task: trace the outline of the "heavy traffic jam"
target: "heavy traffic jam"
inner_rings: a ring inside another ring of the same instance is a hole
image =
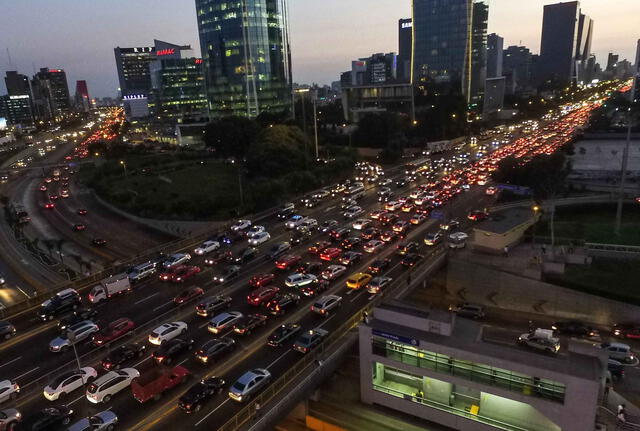
[[[565,108],[565,112],[533,126],[529,123],[507,138],[468,142],[444,154],[424,154],[386,172],[378,165],[366,162],[356,164],[353,177],[344,183],[328,187],[286,204],[262,220],[243,219],[188,250],[178,250],[138,264],[83,291],[63,290],[41,305],[37,313],[47,345],[33,345],[28,348],[35,351],[32,363],[20,342],[20,332],[33,329],[1,321],[0,327],[7,344],[16,341],[2,352],[21,358],[0,372],[0,425],[15,423],[52,426],[77,424],[82,430],[89,419],[95,429],[111,429],[118,422],[129,428],[142,417],[149,418],[165,401],[173,404],[170,415],[194,414],[199,422],[214,419],[213,413],[231,416],[239,409],[238,405],[254,398],[297,360],[295,355],[308,354],[323,342],[340,321],[347,321],[371,296],[382,295],[404,271],[415,271],[437,247],[464,248],[469,237],[469,228],[488,217],[483,204],[494,199],[497,189],[489,184],[491,174],[505,157],[515,157],[525,163],[537,154],[550,154],[568,143],[602,101],[594,100]],[[75,152],[71,159],[86,157],[86,147]],[[42,185],[45,193],[58,174]],[[91,419],[82,416],[91,405]],[[95,133],[104,135],[110,126]]]

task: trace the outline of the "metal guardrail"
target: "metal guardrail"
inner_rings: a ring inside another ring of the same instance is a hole
[[[393,281],[392,285],[379,295],[358,310],[344,323],[337,329],[329,334],[325,340],[309,353],[305,355],[289,368],[287,372],[274,381],[252,401],[246,405],[235,415],[219,428],[218,431],[233,431],[238,429],[256,416],[256,403],[263,407],[283,391],[306,370],[311,366],[315,366],[322,354],[332,348],[350,331],[362,321],[365,312],[370,314],[374,307],[387,297],[398,291],[407,284],[407,278],[413,273],[447,252],[447,248],[441,245],[433,250],[431,254],[425,257],[419,266],[405,272],[399,277]]]
[[[583,244],[587,250],[592,251],[601,251],[616,252],[629,253],[640,254],[640,246],[617,245],[615,244],[589,243],[587,242]]]
[[[618,199],[615,195],[609,194],[599,194],[593,195],[554,199],[551,201],[547,200],[540,204],[543,208],[551,208],[552,203],[555,207],[594,203],[607,203],[614,202]],[[508,209],[526,207],[533,207],[536,203],[532,199],[527,199],[490,207],[488,208],[490,212],[502,211]]]

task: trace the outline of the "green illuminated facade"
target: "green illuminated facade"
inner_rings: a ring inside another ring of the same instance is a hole
[[[194,58],[171,58],[167,59],[159,59],[151,65],[151,78],[153,90],[153,114],[157,117],[181,122],[185,120],[196,120],[207,116],[207,102],[204,82],[203,65],[202,59]]]
[[[204,60],[207,94],[210,116],[214,118],[227,115],[237,115],[254,117],[263,112],[284,112],[291,108],[291,64],[290,59],[286,0],[196,0],[196,8],[202,56]]]

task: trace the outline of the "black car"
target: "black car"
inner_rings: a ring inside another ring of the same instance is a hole
[[[92,245],[97,247],[101,247],[106,246],[107,242],[105,239],[101,238],[93,238],[92,241]]]
[[[624,378],[625,370],[625,365],[618,361],[610,359],[608,359],[608,370],[611,374],[613,380],[618,381]]]
[[[285,342],[293,338],[301,329],[301,325],[297,323],[288,323],[282,325],[272,332],[267,341],[267,345],[274,347],[278,347],[282,346]]]
[[[353,249],[362,243],[362,239],[359,237],[349,237],[342,241],[341,246],[344,249],[349,250]]]
[[[67,289],[60,292],[53,297],[42,304],[38,312],[38,316],[43,320],[52,320],[57,316],[76,309],[81,305],[81,298],[75,290]]]
[[[142,344],[133,343],[131,344],[123,345],[112,351],[107,357],[102,360],[101,364],[103,368],[108,371],[120,369],[121,366],[132,359],[141,357],[145,354],[146,346]]]
[[[391,261],[388,257],[383,259],[378,259],[373,262],[372,263],[368,268],[368,271],[372,274],[379,274],[383,272],[387,269],[389,268]]]
[[[58,328],[63,331],[64,331],[70,326],[76,323],[86,320],[90,320],[94,321],[98,313],[96,309],[86,308],[82,307],[77,309],[70,315],[60,319],[58,323]]]
[[[205,317],[209,317],[216,313],[219,309],[228,308],[231,306],[232,298],[228,296],[218,295],[201,300],[195,308],[197,316]]]
[[[281,243],[275,244],[268,252],[266,256],[267,260],[272,260],[278,257],[287,251],[291,248],[291,244],[287,242],[283,242]]]
[[[405,255],[415,253],[419,250],[420,246],[417,242],[410,242],[406,243],[402,243],[397,246],[397,254],[401,255]]]
[[[404,178],[400,179],[395,182],[395,185],[398,189],[399,188],[405,187],[408,183],[409,182],[407,178]]]
[[[16,329],[11,323],[4,321],[0,321],[0,339],[4,340],[8,340],[16,334]]]
[[[68,426],[72,420],[73,410],[63,404],[55,407],[48,407],[36,413],[32,416],[28,417],[20,423],[18,429],[22,429],[32,431],[45,431],[59,429]]]
[[[309,230],[303,229],[305,230],[300,230],[296,231],[289,241],[291,245],[298,245],[305,242],[309,240],[312,236],[311,232]]]
[[[287,294],[280,294],[276,295],[273,299],[268,302],[266,306],[270,313],[274,315],[281,315],[285,313],[290,309],[295,307],[299,303],[300,299],[300,295],[294,294],[289,293]]]
[[[216,360],[220,357],[232,351],[235,347],[235,340],[232,338],[224,337],[210,340],[204,344],[196,351],[195,356],[198,361],[205,364],[210,363]]]
[[[362,253],[350,251],[345,253],[339,258],[339,261],[342,265],[349,266],[353,265],[359,261],[362,257]]]
[[[351,232],[350,229],[346,228],[337,228],[339,229],[334,229],[330,231],[329,230],[329,235],[333,240],[338,241],[342,240],[348,237]]]
[[[233,242],[233,237],[229,234],[225,233],[221,233],[214,237],[213,240],[218,242],[218,243],[222,245],[226,245],[230,246]]]
[[[282,210],[277,213],[277,217],[282,220],[286,220],[296,213],[294,208],[288,208]]]
[[[159,348],[151,355],[157,364],[161,364],[170,365],[176,357],[184,352],[192,349],[193,347],[194,340],[191,339],[187,340],[179,338],[173,338],[173,339],[163,342]]]
[[[204,264],[208,266],[213,266],[224,261],[229,261],[233,257],[232,250],[220,250],[208,255],[204,260]]]
[[[556,332],[563,335],[577,336],[592,337],[598,335],[598,331],[582,322],[580,321],[574,320],[572,321],[568,321],[556,322],[552,324],[552,329]]]
[[[238,265],[231,265],[226,267],[224,271],[219,275],[213,276],[213,282],[215,283],[222,284],[234,279],[238,277],[241,269]]]
[[[258,249],[254,247],[248,247],[239,252],[237,257],[236,256],[231,259],[231,263],[237,264],[241,264],[246,263],[250,261],[255,258],[258,254]]]
[[[416,265],[423,257],[423,256],[416,253],[410,253],[405,255],[401,262],[402,265],[406,267],[410,268]]]
[[[361,234],[361,238],[365,240],[370,240],[378,238],[380,236],[381,232],[378,228],[372,227],[367,227]]]
[[[339,224],[337,220],[328,220],[319,225],[318,229],[322,232],[327,232],[337,227]]]
[[[320,344],[324,338],[328,335],[328,331],[321,329],[314,329],[302,333],[294,343],[292,349],[305,354]]]
[[[310,198],[305,204],[306,207],[309,208],[313,208],[320,204],[320,200],[315,198]]]
[[[323,268],[323,264],[320,262],[306,262],[298,268],[297,268],[296,272],[306,274],[312,274],[317,276],[322,272]]]
[[[191,387],[179,400],[178,404],[181,409],[187,413],[197,412],[201,409],[203,404],[218,394],[222,392],[226,383],[224,379],[217,377],[212,377],[200,381]]]
[[[316,296],[321,293],[325,291],[329,288],[330,284],[329,280],[322,279],[318,279],[317,282],[309,284],[299,289],[301,293],[305,296],[310,297]]]

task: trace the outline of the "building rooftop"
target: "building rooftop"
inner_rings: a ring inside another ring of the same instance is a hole
[[[592,356],[564,350],[556,356],[549,356],[521,348],[515,344],[510,331],[508,341],[500,344],[483,339],[483,326],[477,322],[461,318],[456,319],[451,336],[442,335],[435,333],[408,327],[374,318],[370,323],[371,327],[376,329],[429,343],[441,345],[450,348],[493,358],[497,360],[507,361],[541,369],[555,373],[564,374],[593,381],[601,379],[602,364],[597,356]],[[506,344],[512,340],[514,344]]]
[[[447,312],[437,309],[426,309],[413,306],[397,300],[394,300],[380,304],[377,308],[384,309],[409,315],[420,318],[447,323],[451,322],[451,314]]]
[[[521,225],[532,221],[534,215],[532,210],[528,208],[514,208],[492,214],[490,218],[478,224],[474,229],[475,230],[497,234],[504,234]]]

